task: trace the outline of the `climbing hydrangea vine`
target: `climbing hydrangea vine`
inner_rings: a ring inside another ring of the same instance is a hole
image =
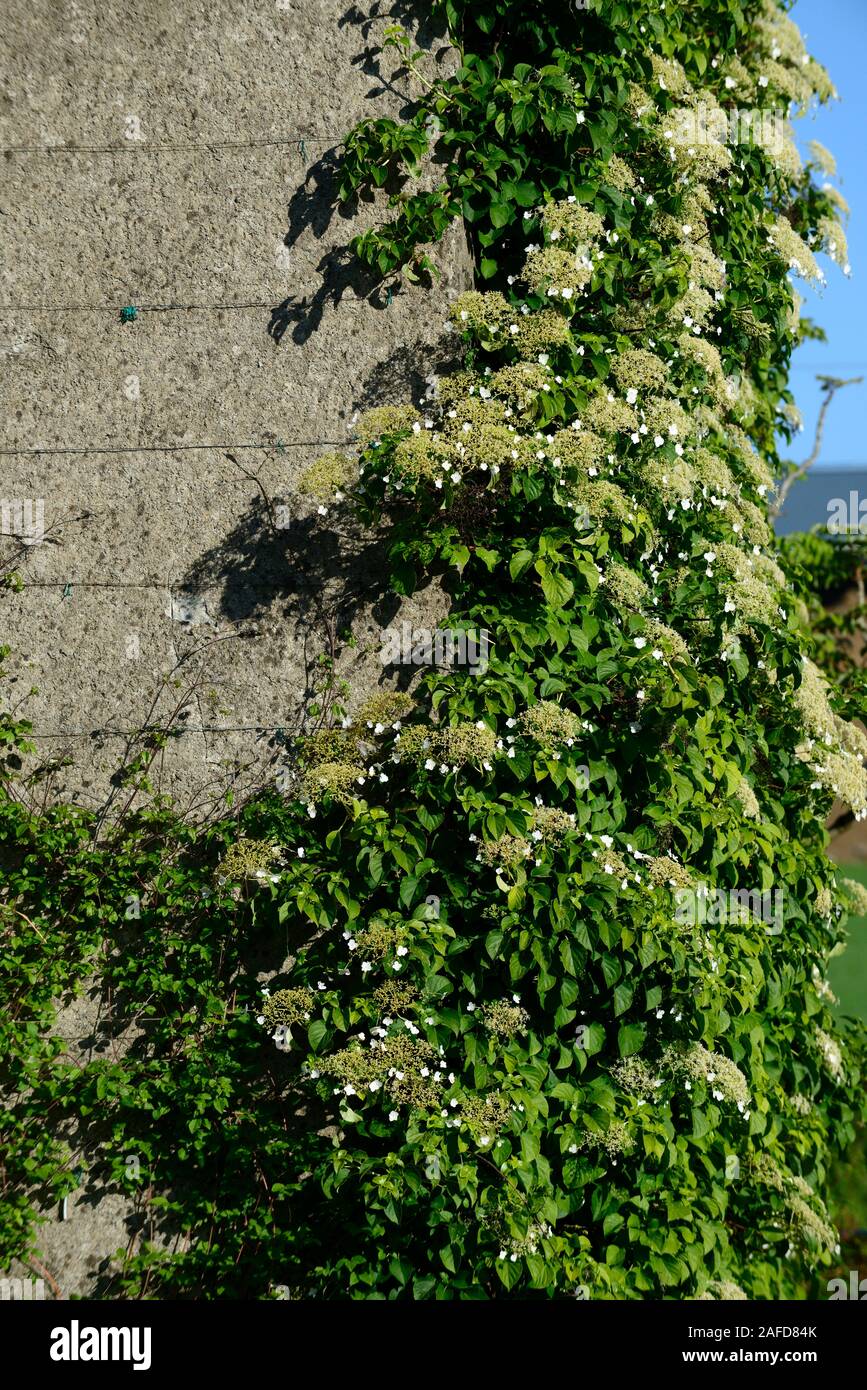
[[[491,634],[488,667],[425,675],[398,719],[344,732],[351,751],[306,773],[315,829],[304,836],[303,857],[271,889],[284,915],[309,917],[314,927],[287,974],[294,989],[316,991],[307,1032],[292,1047],[298,1087],[330,1122],[331,1149],[302,1183],[305,1210],[322,1212],[326,1230],[308,1247],[300,1241],[294,1281],[308,1293],[336,1286],[357,1296],[486,1297],[512,1290],[556,1298],[586,1286],[594,1297],[786,1297],[833,1255],[836,1239],[821,1197],[831,1152],[853,1133],[862,1042],[841,1036],[829,1013],[824,968],[842,933],[843,904],[825,849],[824,818],[834,796],[867,811],[866,735],[833,710],[834,693],[811,661],[805,611],[776,560],[766,506],[779,466],[773,438],[796,427],[785,373],[800,332],[792,275],[819,281],[818,250],[846,263],[838,200],[813,177],[829,168],[825,150],[802,167],[788,116],[834,91],[776,2],[625,6],[595,0],[580,14],[565,4],[543,21],[532,4],[444,6],[464,59],[457,76],[435,87],[417,120],[457,156],[436,205],[467,218],[483,283],[456,299],[449,320],[463,359],[424,402],[381,406],[359,421],[355,469],[342,462],[330,502],[350,498],[364,519],[389,523],[391,586],[404,595],[438,575],[451,595],[453,618]],[[405,192],[396,221],[362,239],[358,250],[385,271],[417,257],[430,204]],[[721,920],[677,914],[678,896],[708,887],[784,894],[782,929],[755,908]],[[351,140],[357,186],[363,177],[364,127]],[[779,119],[736,123],[732,104]],[[473,150],[460,145],[475,120],[480,129]]]
[[[430,269],[429,249],[459,217],[471,238],[476,285],[453,302],[448,326],[455,362],[423,400],[385,402],[358,421],[351,446],[317,461],[300,487],[324,527],[341,508],[386,531],[388,587],[399,598],[435,581],[449,594],[451,628],[489,634],[487,662],[436,670],[316,719],[270,790],[202,826],[179,822],[159,803],[102,827],[84,808],[29,809],[5,771],[0,809],[3,873],[0,1037],[15,1095],[5,1114],[0,1246],[5,1261],[34,1249],[31,1188],[72,1192],[80,1161],[44,1125],[64,1118],[101,1179],[142,1202],[147,1233],[118,1273],[124,1291],[140,1296],[371,1298],[805,1298],[834,1259],[837,1238],[827,1209],[829,1163],[851,1138],[862,1108],[863,1035],[833,1013],[826,966],[863,901],[856,884],[836,881],[823,825],[835,797],[860,817],[867,808],[860,683],[838,681],[793,552],[780,564],[767,509],[780,464],[774,441],[798,427],[786,373],[793,347],[812,330],[792,281],[821,282],[823,254],[846,268],[845,203],[832,185],[833,158],[816,145],[802,164],[789,118],[834,91],[777,0],[556,0],[443,0],[432,7],[460,57],[451,77],[412,54],[423,92],[409,120],[364,123],[346,140],[342,195],[388,187],[391,217],[354,243],[359,260],[396,284]],[[97,970],[114,1012],[136,1025],[133,1047],[71,1062],[53,1031],[56,999]],[[26,726],[3,719],[8,748],[26,754]]]

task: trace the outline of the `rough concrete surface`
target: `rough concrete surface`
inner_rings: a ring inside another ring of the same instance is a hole
[[[357,409],[419,396],[450,350],[443,328],[449,301],[471,282],[464,234],[456,227],[436,253],[443,274],[433,287],[405,286],[391,301],[352,265],[347,242],[383,214],[382,198],[349,214],[336,206],[340,139],[359,119],[405,111],[412,91],[373,50],[388,21],[413,19],[406,3],[348,6],[345,0],[146,0],[111,8],[90,0],[7,0],[0,43],[0,408],[0,500],[43,504],[45,540],[21,547],[12,515],[0,537],[0,572],[14,563],[25,581],[21,593],[0,592],[0,641],[10,645],[11,699],[33,724],[41,757],[71,760],[53,778],[54,795],[99,805],[132,731],[175,713],[183,732],[159,756],[156,781],[184,807],[198,807],[229,784],[273,775],[282,754],[273,730],[299,731],[312,667],[333,629],[351,627],[356,642],[338,656],[356,705],[382,679],[378,631],[394,618],[434,627],[445,611],[444,595],[431,589],[402,607],[381,600],[381,543],[332,515],[323,521],[297,491],[298,474],[331,442],[344,443]],[[114,1250],[137,1239],[144,1219],[122,1199],[86,1177],[65,1215],[47,1211],[39,1259],[63,1297],[104,1291]],[[101,1006],[98,989],[64,1010],[57,1028],[79,1056],[91,1048]],[[179,665],[191,688],[167,694],[162,681]],[[417,38],[435,64],[438,41],[421,27]],[[118,310],[127,303],[142,307],[136,323],[120,324]]]
[[[419,397],[449,348],[442,328],[448,303],[470,280],[466,243],[457,227],[438,251],[443,276],[434,287],[405,287],[391,301],[352,266],[348,240],[382,215],[382,198],[349,215],[335,204],[340,138],[361,117],[399,114],[411,94],[404,80],[380,79],[373,48],[389,18],[334,1],[134,5],[108,12],[98,4],[36,2],[10,6],[0,91],[4,257],[0,293],[3,418],[0,499],[42,502],[46,539],[22,550],[13,536],[0,536],[0,563],[16,558],[26,588],[2,597],[2,639],[10,645],[16,698],[35,686],[23,705],[43,756],[72,755],[53,783],[55,794],[95,803],[104,794],[127,732],[143,724],[162,677],[197,646],[206,650],[181,668],[197,685],[185,722],[210,732],[183,734],[160,757],[160,789],[181,798],[242,766],[254,777],[277,757],[261,727],[299,728],[311,664],[326,644],[328,619],[356,625],[358,646],[340,658],[358,699],[384,675],[372,653],[383,614],[373,608],[378,553],[374,539],[316,519],[296,491],[298,475],[325,447],[347,443],[355,411],[376,402]],[[143,306],[135,323],[118,322],[122,304]]]

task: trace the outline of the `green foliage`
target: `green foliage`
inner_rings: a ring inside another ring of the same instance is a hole
[[[859,807],[867,785],[857,733],[838,717],[864,710],[805,665],[807,614],[774,559],[765,508],[796,334],[787,258],[770,236],[781,222],[808,235],[829,210],[809,171],[793,171],[759,144],[670,154],[664,130],[677,102],[727,101],[727,72],[770,109],[800,62],[797,42],[771,3],[561,4],[440,4],[461,54],[457,75],[434,84],[406,128],[384,121],[351,136],[346,193],[412,172],[427,142],[448,168],[435,193],[399,197],[398,218],[357,248],[384,275],[408,263],[459,214],[471,225],[482,285],[452,308],[465,358],[424,414],[389,406],[361,423],[357,480],[338,482],[362,519],[388,527],[387,584],[399,596],[439,578],[451,596],[452,624],[492,634],[488,666],[425,674],[413,700],[332,724],[333,666],[326,667],[320,729],[300,749],[302,796],[266,795],[202,830],[176,823],[165,806],[124,819],[103,839],[82,812],[31,813],[9,797],[0,828],[12,950],[2,969],[26,982],[7,1046],[13,1175],[63,1189],[63,1156],[45,1147],[39,1174],[25,1171],[26,1141],[45,1115],[85,1117],[96,1157],[128,1189],[125,1157],[139,1154],[159,1226],[179,1240],[171,1253],[148,1247],[125,1262],[124,1288],[149,1295],[266,1297],[276,1284],[313,1298],[564,1298],[585,1285],[593,1298],[798,1297],[835,1254],[823,1198],[833,1153],[851,1139],[862,1105],[863,1036],[828,1010],[826,961],[844,936],[845,903],[826,853],[825,818],[841,776]],[[66,1064],[50,1034],[55,999],[97,969],[127,1020],[150,1020],[124,1058]],[[784,893],[782,931],[752,908],[702,922],[678,909],[700,887]],[[16,1204],[6,1249],[27,1247],[28,1214]],[[775,37],[785,46],[773,84],[757,86]],[[262,999],[257,978],[267,969],[274,1003]]]
[[[235,884],[219,873],[227,845],[286,837],[292,819],[278,796],[263,798],[238,818],[205,829],[183,824],[159,806],[126,819],[98,844],[93,843],[94,816],[67,808],[35,814],[8,797],[0,803],[0,859],[3,875],[3,945],[0,961],[2,1084],[7,1103],[0,1123],[3,1157],[0,1214],[0,1265],[38,1244],[32,1200],[50,1204],[78,1187],[77,1167],[87,1167],[94,1182],[126,1193],[160,1225],[191,1237],[183,1255],[153,1251],[146,1245],[108,1296],[148,1294],[150,1270],[163,1291],[179,1297],[266,1296],[279,1283],[284,1251],[298,1240],[291,1204],[304,1166],[325,1160],[328,1143],[293,1118],[298,1095],[285,1066],[264,1061],[261,1038],[247,1011],[259,1008],[254,964],[258,950],[285,952],[290,936],[274,909],[257,901],[252,883]],[[104,1001],[89,1058],[74,1055],[87,1030],[68,1036],[71,1022],[57,1019],[57,1003],[92,996],[95,982]],[[66,1117],[86,1136],[72,1147],[58,1139]]]
[[[863,902],[853,909],[847,924],[848,940],[844,949],[831,963],[829,981],[838,999],[838,1009],[843,1014],[867,1019],[867,915]],[[867,868],[863,864],[851,863],[842,865],[840,869],[841,877],[855,882],[867,890]],[[867,1168],[862,1181],[867,1185]],[[867,1202],[863,1213],[867,1218]],[[863,1221],[857,1224],[867,1226],[867,1222]]]
[[[867,539],[857,536],[831,539],[819,532],[793,534],[780,541],[780,559],[795,592],[804,604],[813,658],[835,685],[838,711],[850,718],[861,718],[867,697],[867,673],[864,668],[863,655],[867,633],[867,603],[863,595],[863,569],[867,553]]]
[[[779,544],[781,560],[797,592],[806,600],[826,601],[856,582],[856,573],[867,554],[867,543],[859,537],[830,539],[819,531],[807,533],[794,533],[781,538]]]

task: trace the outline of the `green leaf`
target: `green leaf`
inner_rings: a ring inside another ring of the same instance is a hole
[[[627,1057],[641,1050],[644,1044],[646,1033],[644,1024],[622,1024],[618,1031],[618,1052],[621,1057]]]
[[[456,1273],[456,1265],[454,1251],[450,1245],[445,1245],[440,1249],[439,1254],[440,1259],[445,1268],[452,1273]]]
[[[630,1006],[632,1002],[634,994],[634,986],[630,983],[621,983],[614,989],[614,1015],[618,1016],[625,1012]]]
[[[542,575],[541,582],[546,601],[553,608],[558,610],[566,606],[574,595],[574,587],[570,580],[558,572],[549,572]]]
[[[492,959],[496,959],[500,952],[505,935],[501,929],[495,929],[488,933],[485,939],[485,949],[488,955]]]
[[[518,579],[534,561],[535,557],[532,551],[526,549],[522,549],[513,553],[509,566],[510,575],[513,580]]]
[[[383,855],[380,850],[374,849],[370,854],[368,860],[368,871],[371,881],[374,885],[378,885],[381,881],[383,876]]]
[[[692,1107],[692,1131],[694,1139],[701,1139],[710,1131],[711,1127],[709,1122],[703,1111],[697,1107]]]
[[[480,545],[476,545],[475,550],[475,555],[485,565],[490,573],[494,570],[500,558],[499,552]]]
[[[399,891],[400,901],[404,907],[409,908],[418,889],[419,881],[416,877],[407,876],[401,882]]]
[[[453,986],[450,980],[446,977],[440,974],[432,973],[425,978],[424,983],[424,993],[428,996],[433,998],[440,999],[447,997],[452,991]]]
[[[540,201],[540,189],[536,184],[528,180],[523,180],[516,183],[509,183],[510,195],[522,208],[532,208]]]
[[[463,571],[470,558],[470,549],[465,545],[451,547],[450,556],[451,561],[455,566],[460,574],[464,572]]]
[[[623,965],[620,958],[606,953],[601,957],[601,963],[606,986],[611,987],[620,977],[623,970]]]
[[[509,1291],[520,1282],[523,1272],[519,1262],[513,1262],[508,1256],[497,1260],[495,1265],[496,1273],[503,1284]]]

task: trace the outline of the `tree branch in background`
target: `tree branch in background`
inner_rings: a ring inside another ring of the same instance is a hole
[[[820,375],[816,378],[820,385],[824,394],[817,422],[813,449],[808,459],[793,469],[782,482],[776,500],[770,507],[769,512],[772,520],[776,519],[780,513],[793,483],[805,476],[809,469],[819,458],[827,413],[831,402],[837,391],[847,386],[862,383],[863,377],[844,379]]]

